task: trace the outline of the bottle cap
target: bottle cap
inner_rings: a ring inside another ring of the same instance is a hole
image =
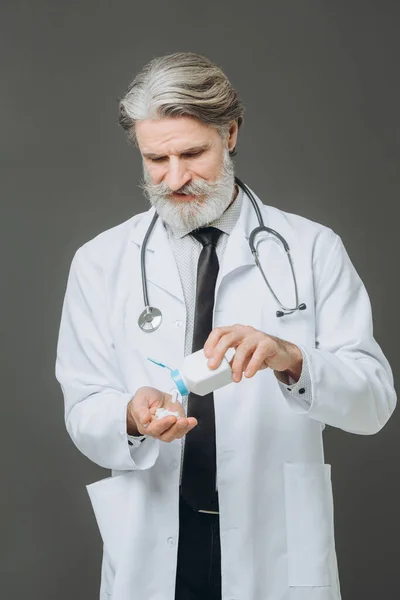
[[[176,369],[177,370],[171,370],[171,376],[179,392],[182,396],[184,395],[188,395],[189,391],[186,386],[184,381],[182,378],[180,371]]]

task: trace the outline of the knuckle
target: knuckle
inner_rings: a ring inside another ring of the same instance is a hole
[[[269,339],[263,338],[259,341],[258,347],[259,346],[260,349],[265,350],[269,350],[271,346]]]
[[[221,327],[215,327],[212,331],[209,336],[209,339],[214,340],[214,338],[217,338],[221,336],[223,332],[223,328]]]

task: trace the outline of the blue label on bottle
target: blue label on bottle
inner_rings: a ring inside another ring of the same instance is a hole
[[[189,391],[186,386],[179,371],[180,370],[175,370],[171,371],[171,376],[177,388],[181,395],[188,395]]]

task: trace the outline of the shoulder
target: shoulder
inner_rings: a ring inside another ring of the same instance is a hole
[[[80,264],[91,263],[100,267],[104,268],[118,260],[121,255],[125,250],[137,225],[148,211],[145,211],[134,216],[122,223],[100,233],[88,241],[78,248],[75,254],[74,260]]]
[[[336,232],[330,227],[298,214],[287,212],[272,206],[268,206],[264,205],[262,212],[269,227],[275,229],[287,239],[290,246],[301,246],[305,251],[307,248],[310,253],[320,252],[329,253],[331,249],[340,243],[340,238]]]

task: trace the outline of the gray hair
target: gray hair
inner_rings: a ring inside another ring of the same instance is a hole
[[[132,141],[136,142],[135,123],[141,120],[183,116],[195,118],[207,125],[214,127],[224,136],[228,131],[230,124],[237,119],[239,128],[243,121],[244,108],[229,80],[220,68],[203,56],[193,53],[175,53],[154,59],[144,66],[130,85],[124,98],[119,103],[119,123],[128,134]]]

